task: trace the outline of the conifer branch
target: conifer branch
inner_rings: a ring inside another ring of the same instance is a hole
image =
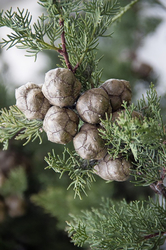
[[[38,137],[40,145],[42,142],[41,134],[42,132],[42,121],[38,120],[28,120],[20,110],[14,105],[8,108],[10,109],[8,110],[5,108],[0,111],[1,115],[0,116],[0,142],[4,144],[4,149],[8,149],[8,141],[13,138],[17,140],[26,140],[24,144],[25,146],[28,142],[36,140]]]
[[[5,26],[11,28],[14,32],[10,33],[12,34],[7,35],[7,39],[2,39],[1,45],[4,47],[4,46],[8,46],[8,49],[14,46],[16,46],[21,49],[27,49],[27,52],[31,53],[36,57],[39,52],[43,50],[53,50],[58,51],[59,48],[54,45],[55,40],[59,38],[61,31],[59,27],[55,26],[55,20],[51,23],[47,23],[47,21],[48,17],[45,17],[42,13],[42,16],[36,21],[38,22],[33,24],[34,32],[32,31],[31,24],[32,17],[28,11],[24,11],[24,8],[22,11],[18,8],[17,7],[17,12],[12,12],[12,7],[11,9],[5,12],[1,11],[0,16],[0,27],[4,27]],[[48,36],[50,40],[50,44],[48,44],[45,40],[45,36]]]
[[[81,200],[82,198],[82,193],[86,194],[87,196],[85,186],[86,188],[86,185],[89,190],[91,186],[91,184],[94,180],[95,182],[94,173],[91,165],[94,165],[94,162],[89,162],[85,160],[84,160],[74,152],[72,152],[67,148],[65,148],[62,156],[61,158],[58,154],[57,156],[53,150],[52,153],[48,153],[48,157],[45,157],[45,161],[47,162],[48,166],[47,168],[52,168],[55,172],[60,174],[60,178],[62,177],[65,172],[67,172],[69,176],[72,181],[68,187],[68,189],[72,186],[75,193],[74,198],[78,196]]]
[[[139,1],[140,0],[133,0],[133,1],[124,7],[122,8],[121,9],[117,15],[115,15],[112,19],[112,23],[113,23],[120,19],[124,14],[126,12],[131,9],[131,7]]]
[[[116,121],[112,123],[111,118],[104,121],[102,121],[104,126],[105,130],[101,130],[101,134],[102,138],[106,140],[106,144],[108,145],[110,155],[116,158],[119,154],[123,155],[126,159],[130,159],[133,163],[133,168],[131,174],[135,177],[135,181],[136,185],[152,185],[155,191],[162,194],[165,196],[165,190],[162,185],[161,181],[163,177],[162,176],[165,170],[166,162],[166,148],[164,143],[165,139],[165,134],[162,119],[160,107],[160,99],[157,95],[156,91],[152,84],[150,89],[147,93],[147,102],[144,97],[139,101],[137,106],[132,105],[128,107],[124,102],[125,113],[121,113]],[[143,119],[132,118],[132,111],[137,110],[143,114]]]
[[[99,250],[100,249],[135,249],[133,250],[143,249],[150,250],[157,246],[161,246],[166,238],[165,206],[164,204],[160,205],[158,199],[155,204],[152,199],[149,198],[149,201],[135,201],[128,203],[124,200],[120,202],[114,202],[108,199],[103,199],[102,201],[101,208],[97,209],[92,208],[91,211],[82,211],[82,214],[78,216],[71,214],[71,221],[67,222],[68,228],[67,228],[69,235],[74,243],[78,246],[83,246],[85,243],[90,245],[91,249]]]
[[[159,232],[152,234],[151,234],[144,236],[144,239],[147,240],[157,236],[158,236],[162,235],[160,236],[166,235],[166,231],[164,232]]]
[[[0,194],[4,196],[7,196],[13,194],[22,195],[26,190],[28,185],[27,180],[27,178],[25,170],[22,166],[19,166],[19,167],[12,169],[9,173],[8,177],[2,186],[0,186]]]

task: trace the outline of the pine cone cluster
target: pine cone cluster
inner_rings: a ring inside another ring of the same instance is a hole
[[[28,119],[43,119],[43,128],[47,135],[49,141],[56,143],[62,144],[66,144],[70,142],[78,131],[78,127],[79,119],[77,114],[71,109],[69,107],[73,106],[80,92],[81,88],[81,83],[76,79],[74,75],[70,70],[63,68],[58,68],[48,71],[45,75],[45,79],[44,84],[39,85],[32,83],[28,83],[22,86],[17,89],[15,94],[16,98],[16,104],[19,109],[23,112]]]
[[[41,86],[30,82],[16,89],[16,104],[28,119],[43,119],[43,128],[47,135],[49,141],[61,144],[66,144],[73,140],[73,144],[76,151],[83,159],[90,160],[98,160],[98,164],[94,168],[96,174],[106,180],[113,180],[122,181],[127,179],[129,175],[130,163],[120,158],[113,160],[107,152],[105,142],[100,135],[98,129],[101,129],[100,123],[100,119],[105,119],[106,113],[109,118],[111,113],[115,120],[120,109],[121,111],[123,101],[126,101],[129,106],[131,99],[131,89],[128,81],[115,79],[110,79],[105,82],[98,88],[93,88],[80,95],[81,84],[70,70],[63,68],[57,68],[49,71],[45,74],[45,82]],[[79,119],[81,119],[84,123],[78,132]]]

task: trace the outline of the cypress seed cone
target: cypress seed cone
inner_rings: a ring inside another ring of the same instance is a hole
[[[72,106],[76,100],[80,92],[81,88],[81,84],[75,77],[71,70],[63,68],[58,68],[48,71],[45,75],[45,81],[42,88],[42,91],[45,97],[49,100],[50,104],[57,106],[62,107]]]
[[[107,151],[104,140],[100,137],[98,129],[100,127],[98,127],[94,125],[85,123],[75,137],[74,136],[73,142],[75,150],[83,159],[91,160],[92,159],[96,160],[101,159],[106,155]]]
[[[78,128],[79,119],[76,113],[73,111],[67,108],[61,108],[56,106],[52,106],[48,111],[44,119],[43,124],[43,128],[44,130],[47,134],[48,140],[52,142],[62,144],[66,144],[70,142],[73,138],[77,132]]]
[[[50,107],[50,103],[49,102],[44,96],[41,90],[41,86],[38,85],[31,82],[29,82],[21,86],[15,90],[16,104],[16,105],[24,114],[28,119],[44,119],[44,117]]]
[[[84,122],[92,124],[96,124],[100,123],[100,119],[102,118],[103,120],[105,117],[106,112],[108,116],[112,112],[112,108],[110,104],[109,96],[107,94],[103,89],[99,88],[92,88],[81,95],[77,101],[76,106],[77,111],[80,117]]]
[[[113,180],[121,182],[122,181],[126,181],[129,177],[130,169],[132,166],[132,164],[128,161],[121,157],[119,157],[115,159],[111,158],[109,154],[105,154],[107,155],[101,160],[100,160],[98,164],[94,166],[94,168],[95,174],[99,175],[102,179],[107,180]]]
[[[111,104],[113,112],[121,108],[123,101],[126,101],[128,105],[131,103],[131,89],[130,84],[129,82],[125,80],[115,79],[109,79],[103,83],[100,87],[101,88],[105,90],[108,95],[110,99]]]

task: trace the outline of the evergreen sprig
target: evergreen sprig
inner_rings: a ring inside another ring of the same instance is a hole
[[[165,136],[165,132],[160,111],[159,98],[156,91],[152,85],[150,89],[147,93],[147,102],[144,97],[139,101],[137,107],[133,104],[128,107],[125,102],[123,106],[126,110],[120,114],[116,122],[112,122],[111,117],[102,122],[105,129],[104,130],[100,130],[102,138],[106,140],[106,144],[108,145],[108,153],[115,158],[120,154],[126,158],[132,161],[134,166],[132,173],[135,177],[137,185],[149,185],[158,180],[163,179],[163,174],[165,171],[166,159]],[[138,110],[140,112],[140,117],[136,118],[133,118],[132,114],[134,110]]]
[[[15,138],[17,140],[26,140],[24,144],[25,146],[28,142],[36,140],[38,137],[40,145],[42,142],[41,134],[42,132],[42,121],[38,120],[28,120],[24,115],[17,107],[17,106],[14,105],[9,107],[9,109],[3,108],[5,109],[1,109],[0,114],[0,142],[3,143],[4,150],[8,148],[8,143],[9,139]]]
[[[142,250],[161,249],[158,247],[163,244],[166,237],[165,205],[161,206],[157,200],[154,204],[153,199],[149,199],[149,201],[135,201],[128,203],[124,200],[120,202],[114,202],[108,199],[103,200],[100,209],[94,209],[93,207],[91,211],[82,211],[82,214],[78,216],[71,214],[72,220],[66,224],[68,224],[68,233],[75,245],[82,246],[86,243],[90,244],[91,249],[99,250],[100,249],[108,249],[117,250],[121,249]]]
[[[61,156],[55,154],[54,150],[53,149],[52,153],[48,153],[48,157],[45,157],[45,161],[47,162],[48,166],[47,168],[52,168],[55,172],[60,174],[60,179],[64,173],[67,172],[69,176],[72,181],[68,187],[68,189],[72,186],[75,193],[74,198],[77,196],[81,199],[82,199],[82,194],[80,193],[84,193],[86,196],[86,187],[90,189],[91,185],[92,182],[95,181],[93,170],[91,165],[91,162],[84,160],[80,157],[74,152],[72,152],[67,148],[65,148],[62,157],[59,157]],[[92,165],[94,165],[93,161]]]
[[[123,10],[119,9],[119,5],[118,1],[113,0],[109,1],[98,0],[96,1],[83,1],[83,8],[84,14],[82,15],[78,13],[69,20],[64,26],[65,35],[66,39],[66,44],[67,50],[69,54],[69,59],[72,65],[76,65],[73,70],[77,77],[79,78],[83,85],[83,90],[99,86],[102,70],[98,70],[98,63],[100,59],[96,59],[96,55],[95,51],[98,46],[100,37],[111,36],[111,34],[106,34],[111,24],[123,15],[128,9],[123,8]],[[61,57],[62,61],[64,59]]]
[[[50,23],[48,21],[48,17],[47,17],[42,14],[42,16],[38,19],[36,23],[33,24],[33,28],[32,30],[31,23],[32,17],[28,11],[29,10],[21,10],[17,7],[17,12],[13,12],[12,9],[8,10],[4,13],[4,11],[1,11],[0,16],[0,27],[1,27],[5,26],[10,28],[14,31],[12,33],[7,35],[7,39],[3,38],[1,43],[2,47],[7,46],[8,49],[14,46],[18,46],[17,47],[22,49],[26,49],[28,53],[29,53],[36,58],[38,53],[43,50],[54,50],[58,51],[56,50],[60,49],[53,45],[55,41],[56,40],[60,37],[61,29],[62,28],[56,25],[55,24],[56,20],[52,20],[54,21]],[[45,36],[47,35],[50,39],[50,44],[45,41]]]
[[[13,195],[11,194],[18,195],[22,195],[26,190],[28,185],[27,180],[26,173],[24,168],[20,166],[14,169],[12,169],[9,173],[9,175],[6,179],[2,186],[0,186],[0,194],[4,196]]]
[[[76,0],[72,1],[66,0],[61,1],[47,0],[40,0],[38,3],[46,9],[47,13],[40,16],[35,24],[31,24],[32,17],[28,11],[18,9],[13,12],[12,8],[6,12],[2,11],[0,13],[0,27],[6,26],[10,28],[14,31],[5,38],[2,39],[1,45],[9,48],[16,46],[27,51],[29,56],[35,56],[36,60],[38,52],[45,50],[51,50],[56,51],[59,53],[61,61],[63,67],[67,67],[75,73],[78,78],[82,82],[83,90],[87,90],[90,87],[95,87],[99,85],[102,70],[98,70],[98,65],[99,59],[96,59],[96,55],[95,51],[99,42],[99,37],[110,36],[110,34],[106,34],[111,24],[121,18],[124,13],[137,1],[135,0],[129,4],[122,8],[119,8],[119,4],[117,0],[113,0],[105,1],[107,0],[86,1]],[[56,43],[59,38],[61,38],[61,42],[57,47]]]
[[[117,11],[118,9],[119,11],[119,6],[120,8],[118,1],[116,0],[112,0],[114,1],[110,0],[106,1],[107,0],[101,0],[103,1],[97,0],[98,1],[93,0],[91,1],[86,0],[82,1],[84,2],[85,9],[84,10],[85,12],[94,13],[97,11],[99,11],[103,17],[103,15],[114,15]],[[116,4],[118,3],[118,5]]]
[[[162,97],[158,96],[156,89],[155,89],[153,84],[151,84],[149,90],[147,90],[146,95],[145,97],[143,94],[141,99],[137,101],[137,103],[136,107],[138,111],[143,112],[141,113],[149,119],[154,119],[158,121],[160,123],[158,124],[163,130],[163,123],[161,113],[161,109],[160,102],[161,98]],[[161,131],[163,131],[162,129]]]
[[[81,5],[82,0],[76,0],[72,1],[68,0],[63,0],[59,1],[53,0],[39,0],[38,3],[47,10],[48,13],[50,17],[54,18],[55,17],[61,15],[61,18],[66,19],[72,14],[70,13],[79,12],[77,11],[81,10],[80,3]]]

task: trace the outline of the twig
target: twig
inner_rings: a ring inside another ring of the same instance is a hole
[[[59,23],[63,30],[61,36],[62,45],[62,49],[59,49],[58,52],[62,55],[63,55],[64,58],[67,66],[69,70],[70,69],[72,71],[73,71],[72,66],[70,63],[66,47],[65,35],[64,28],[64,20],[60,19]]]
[[[80,65],[79,61],[74,68],[73,71],[74,75],[75,74],[77,69]]]
[[[146,240],[157,236],[160,234],[162,235],[166,234],[166,232],[160,232],[162,233],[157,232],[157,233],[146,235],[148,236],[144,236],[145,241]]]
[[[157,181],[151,184],[150,187],[154,192],[165,197],[163,198],[166,198],[166,189],[164,185],[163,186],[163,181],[161,180],[159,181]]]

